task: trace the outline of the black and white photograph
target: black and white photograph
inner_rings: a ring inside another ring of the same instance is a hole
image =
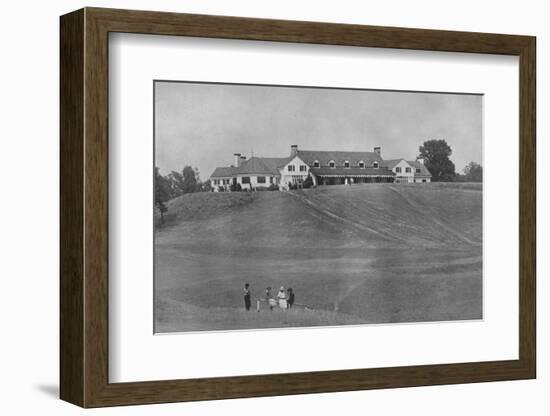
[[[483,320],[483,95],[466,92],[399,91],[297,86],[239,84],[154,80],[154,333],[272,329],[283,328]]]

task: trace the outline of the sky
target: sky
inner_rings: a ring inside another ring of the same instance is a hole
[[[413,161],[418,154],[418,147],[426,140],[445,139],[453,151],[451,158],[459,173],[470,160],[482,164],[482,95],[293,87],[155,81],[155,163],[164,175],[173,170],[181,171],[186,164],[199,169],[201,179],[206,180],[217,166],[228,166],[233,164],[233,153],[267,157],[287,157],[290,153],[290,145],[297,144],[299,149],[309,150],[371,151],[379,145],[384,159],[402,158]]]

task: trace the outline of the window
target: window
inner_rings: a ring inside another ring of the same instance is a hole
[[[320,163],[318,160],[314,161],[313,166],[313,167],[318,168],[320,167]]]
[[[375,168],[378,168],[379,166],[379,164],[376,160],[373,164],[374,169]]]
[[[411,173],[411,168],[410,167],[406,167],[405,170],[406,173]]]
[[[300,165],[300,172],[305,172],[307,171],[307,167],[304,165]]]
[[[350,162],[346,160],[344,163],[344,167],[347,168],[351,167],[350,166]]]
[[[427,182],[426,179],[422,179],[422,183],[426,183]]]
[[[242,183],[245,184],[250,184],[250,177],[242,177],[241,180]]]
[[[273,178],[274,177],[269,177],[269,183],[272,184]]]
[[[401,173],[401,167],[396,167],[395,170],[396,173]]]
[[[258,176],[257,179],[257,183],[260,183],[265,184],[266,182],[266,177],[264,176]]]
[[[360,161],[359,164],[359,168],[365,168],[365,164],[364,161]]]
[[[287,168],[288,171],[291,172],[295,171],[295,166],[293,165],[288,165]]]
[[[416,168],[416,173],[421,173],[421,169],[420,168]]]
[[[335,168],[335,163],[334,161],[330,161],[329,163],[329,167],[331,168]]]

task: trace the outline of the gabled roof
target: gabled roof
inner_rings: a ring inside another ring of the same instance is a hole
[[[330,161],[334,161],[337,166],[343,166],[345,161],[349,161],[351,166],[357,166],[361,160],[367,165],[371,165],[375,161],[382,162],[381,156],[375,152],[362,152],[340,151],[322,151],[298,150],[297,154],[304,162],[310,166],[313,166],[314,161],[319,161],[322,166],[328,166]]]
[[[311,167],[315,161],[320,161],[321,168],[311,168],[311,172],[320,175],[393,175],[392,169],[403,160],[415,169],[415,177],[430,177],[432,176],[426,167],[421,163],[417,161],[408,161],[401,159],[384,160],[375,152],[318,151],[299,150],[297,156]],[[244,175],[249,174],[266,174],[279,175],[279,169],[292,160],[296,156],[290,156],[282,158],[275,158],[253,157],[247,160],[243,160],[240,167],[217,167],[210,177],[214,178],[226,178],[238,174]],[[329,161],[334,161],[337,168],[328,168]],[[375,168],[369,167],[376,161],[379,162],[380,168]],[[358,168],[358,165],[362,160],[365,164],[366,168]],[[350,161],[350,168],[343,167],[345,161]],[[417,168],[421,170],[421,173],[416,173]]]
[[[228,167],[217,167],[213,173],[212,172],[211,177],[219,178],[222,177],[231,177],[235,172],[236,168],[232,166]]]
[[[426,177],[430,177],[432,176],[428,169],[427,169],[425,165],[420,162],[416,161],[407,161],[414,169],[415,167],[415,174],[414,176],[418,177],[422,177],[422,176]],[[420,173],[416,173],[416,169],[420,169]]]
[[[279,158],[275,158],[253,157],[247,160],[242,160],[240,167],[217,167],[211,177],[228,177],[239,174],[245,175],[250,174],[267,174],[278,175],[280,170],[277,170],[294,158],[293,156],[291,157]]]
[[[384,160],[381,164],[381,165],[389,168],[390,169],[392,169],[398,164],[402,161],[404,161],[408,163],[405,159],[402,158],[398,159]]]
[[[279,173],[278,168],[282,167],[289,161],[294,157],[278,158],[253,157],[242,162],[241,166],[234,172],[237,174],[269,174],[278,175]]]

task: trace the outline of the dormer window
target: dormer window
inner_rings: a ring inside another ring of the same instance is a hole
[[[347,159],[344,163],[344,167],[347,168],[351,167],[350,166],[350,163]]]
[[[358,165],[359,165],[359,168],[363,168],[361,169],[365,168],[365,163],[364,161],[360,161]]]
[[[421,173],[421,169],[420,168],[416,168],[416,173]]]
[[[332,159],[330,162],[329,160],[329,167],[331,168],[335,168],[335,163]]]
[[[317,159],[316,161],[314,161],[313,166],[314,168],[318,168],[320,167],[320,163]]]
[[[375,168],[379,168],[379,163],[376,161],[373,162],[373,167]]]

